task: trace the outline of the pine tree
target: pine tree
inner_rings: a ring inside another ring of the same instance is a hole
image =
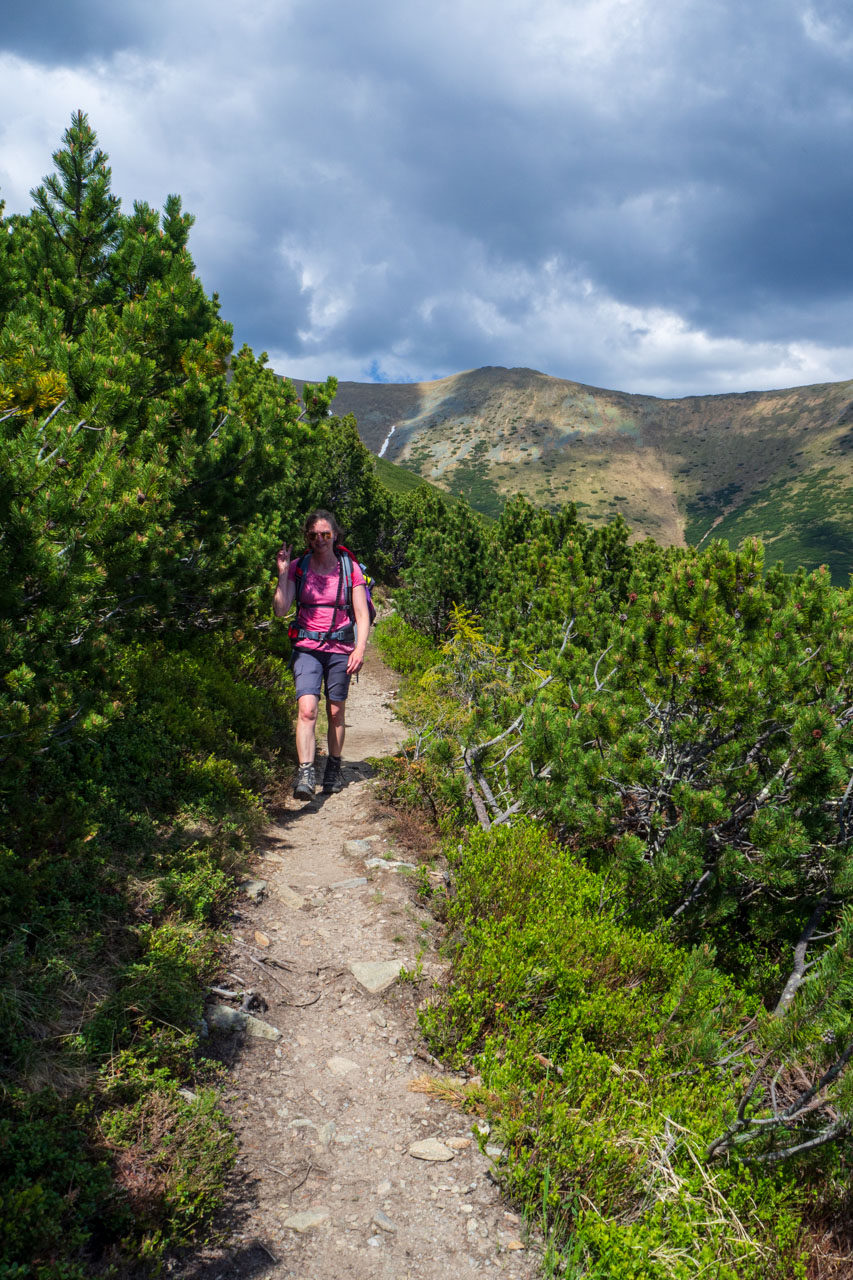
[[[63,331],[74,338],[80,334],[88,308],[108,299],[111,291],[107,265],[120,233],[120,202],[110,189],[111,171],[84,112],[77,112],[64,136],[64,145],[52,156],[57,171],[43,179],[43,184],[31,192],[36,207],[30,222],[32,240],[25,250],[29,265],[27,285],[36,289],[45,303],[63,313]]]
[[[403,616],[432,639],[437,640],[445,636],[454,604],[464,604],[476,609],[485,599],[490,586],[489,538],[481,518],[464,504],[445,500],[425,486],[415,490],[409,501],[413,532],[406,559],[402,588],[398,595],[398,605]]]

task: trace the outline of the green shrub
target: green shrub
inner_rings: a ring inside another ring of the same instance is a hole
[[[450,851],[457,891],[449,911],[454,974],[447,990],[420,1017],[431,1046],[458,1068],[473,1056],[491,1112],[493,1131],[506,1151],[497,1168],[504,1186],[533,1216],[544,1203],[556,1251],[583,1263],[582,1274],[630,1278],[694,1276],[698,1259],[724,1277],[795,1276],[803,1195],[778,1173],[745,1179],[742,1167],[710,1168],[703,1150],[727,1120],[733,1080],[716,1064],[752,1009],[738,988],[715,968],[712,948],[683,949],[621,921],[604,879],[584,867],[539,824],[472,832]]]
[[[406,677],[416,677],[424,673],[434,661],[437,653],[436,647],[428,638],[405,621],[400,614],[395,613],[379,620],[372,634],[372,640],[381,655],[389,665]]]

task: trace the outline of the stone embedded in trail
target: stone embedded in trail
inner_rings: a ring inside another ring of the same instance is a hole
[[[376,1210],[373,1214],[371,1222],[381,1230],[391,1234],[397,1232],[397,1226],[385,1213],[380,1210]]]
[[[455,1137],[446,1138],[446,1145],[453,1150],[458,1151],[467,1149],[471,1144],[471,1138]]]
[[[276,890],[276,896],[284,905],[293,910],[298,910],[302,908],[305,902],[305,898],[295,892],[286,885],[279,885]]]
[[[254,939],[257,945],[265,948],[270,945],[270,939],[268,935],[258,930],[254,930]]]
[[[327,1069],[334,1075],[339,1076],[345,1076],[354,1071],[359,1070],[358,1064],[351,1060],[341,1056],[334,1056],[326,1062]]]
[[[442,1142],[433,1138],[416,1141],[409,1147],[408,1155],[417,1159],[432,1162],[445,1162],[454,1159],[454,1152]]]
[[[276,1041],[282,1038],[282,1032],[267,1022],[250,1014],[246,1016],[246,1024],[245,1029],[247,1034],[254,1037],[267,1039]]]
[[[356,877],[334,883],[330,886],[332,890],[340,890],[358,887],[367,884],[367,877]]]
[[[245,1029],[247,1017],[246,1013],[222,1004],[217,1004],[208,1007],[205,1014],[207,1024],[210,1029],[221,1032],[232,1033]]]
[[[359,983],[371,994],[378,994],[390,987],[398,977],[403,963],[397,959],[390,961],[376,961],[354,962],[349,965],[350,971]]]
[[[380,1009],[376,1008],[370,1011],[370,1020],[376,1025],[382,1028],[387,1027],[387,1019]]]
[[[373,857],[366,860],[365,866],[369,869],[402,870],[416,871],[416,865],[408,862],[393,859],[389,860],[377,857]]]
[[[337,1129],[336,1125],[334,1121],[329,1121],[318,1129],[317,1137],[318,1145],[324,1150],[328,1150],[331,1146],[335,1136]]]
[[[241,887],[244,893],[250,900],[258,902],[262,899],[266,892],[267,886],[267,882],[262,880],[248,880],[243,883]]]
[[[288,1228],[299,1233],[303,1233],[321,1226],[330,1219],[330,1211],[325,1208],[317,1208],[293,1214],[286,1218],[283,1225]]]
[[[345,842],[344,849],[347,854],[354,857],[365,857],[371,854],[371,845],[370,841],[363,839],[350,839]]]
[[[234,1033],[242,1031],[253,1037],[274,1040],[281,1040],[282,1033],[272,1025],[252,1015],[225,1005],[219,1004],[208,1007],[205,1016],[209,1028],[226,1033]]]

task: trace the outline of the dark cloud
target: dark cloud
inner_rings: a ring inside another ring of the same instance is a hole
[[[81,60],[108,56],[120,49],[138,46],[145,33],[144,15],[150,7],[135,0],[123,0],[119,3],[106,4],[98,0],[34,0],[30,3],[7,5],[4,10],[0,45],[9,52],[50,65],[65,65]]]
[[[115,7],[89,0],[80,5],[18,9],[0,39],[11,54],[0,151],[0,180],[25,192],[47,168],[47,153],[34,154],[50,122],[58,133],[84,93],[122,194],[159,201],[176,189],[198,218],[192,246],[207,287],[218,290],[238,340],[268,351],[294,375],[421,378],[484,364],[527,365],[592,383],[666,393],[815,381],[846,374],[853,285],[853,246],[847,228],[853,181],[848,159],[853,123],[853,21],[847,3],[776,0],[698,4],[690,0],[442,0],[418,9],[384,0],[292,0],[235,12],[217,0]],[[28,85],[47,86],[36,128]],[[32,172],[23,183],[23,152],[32,153]]]

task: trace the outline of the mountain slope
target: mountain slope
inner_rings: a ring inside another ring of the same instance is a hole
[[[497,514],[508,494],[521,490],[536,502],[554,506],[573,500],[584,517],[598,523],[621,511],[637,536],[649,535],[666,544],[694,543],[718,535],[734,543],[755,532],[767,540],[769,560],[783,558],[787,567],[828,563],[836,580],[846,582],[853,565],[853,518],[850,492],[853,475],[853,381],[765,392],[716,395],[667,400],[600,389],[522,369],[484,368],[421,384],[340,384],[333,411],[355,413],[364,442],[377,454],[387,440],[385,458],[414,471],[490,514]]]

